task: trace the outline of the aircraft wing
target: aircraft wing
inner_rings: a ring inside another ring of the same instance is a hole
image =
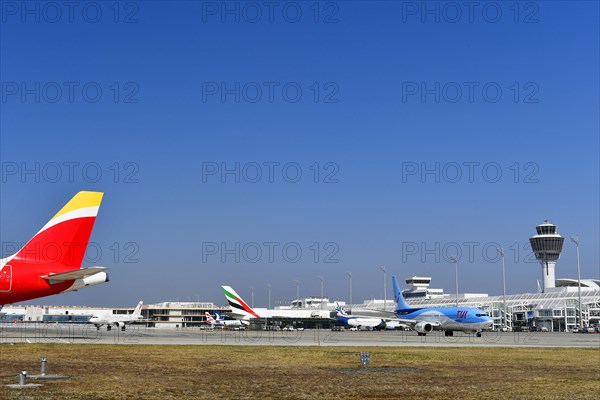
[[[97,273],[102,272],[109,268],[96,266],[98,267],[94,267],[84,268],[76,270],[63,273],[51,273],[47,275],[42,275],[41,278],[48,280],[50,284],[58,283],[60,282],[80,279],[97,274]]]
[[[393,319],[397,318],[396,312],[389,311],[369,309],[361,309],[360,311],[354,312],[353,310],[352,315],[354,317],[377,318],[386,319]]]
[[[384,319],[385,322],[399,322],[400,324],[409,325],[415,325],[418,321],[411,319],[406,319],[393,318],[389,319]]]
[[[421,320],[422,321],[411,319],[405,319],[397,318],[387,319],[383,318],[385,322],[398,322],[401,324],[410,325],[414,325],[418,323],[419,322],[424,322]],[[433,326],[438,326],[441,324],[437,321],[425,321],[428,323],[432,325]]]
[[[419,320],[398,318],[395,312],[380,310],[368,309],[364,309],[359,311],[351,313],[353,317],[378,318],[380,318],[386,322],[397,322],[401,324],[406,325],[412,326],[419,322]],[[441,324],[436,321],[427,321],[433,326],[438,326]]]

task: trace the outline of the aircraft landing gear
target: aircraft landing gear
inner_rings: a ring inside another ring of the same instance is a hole
[[[453,331],[449,330],[446,330],[445,332],[445,336],[447,337],[449,336],[453,336]]]
[[[100,330],[100,326],[98,325],[96,325],[97,332],[98,331]]]
[[[124,325],[122,328],[121,326],[121,331],[125,331],[126,329]]]
[[[111,331],[112,327],[109,325],[107,325],[107,331]]]
[[[426,333],[424,333],[418,332],[418,336],[426,336]]]
[[[477,332],[476,335],[478,337],[482,337],[482,333],[481,332]]]

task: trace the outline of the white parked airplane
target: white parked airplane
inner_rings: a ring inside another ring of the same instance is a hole
[[[365,328],[363,327],[374,329],[384,329],[386,326],[386,322],[381,318],[367,317],[363,317],[348,315],[340,305],[336,303],[336,319],[346,325],[358,328]]]
[[[214,319],[209,312],[205,312],[206,323],[214,327],[219,325],[222,326],[226,326],[231,328],[247,326],[250,323],[247,321],[239,320],[235,319],[231,320],[224,319],[216,310],[214,313]]]
[[[110,331],[112,326],[120,327],[123,332],[126,328],[126,324],[142,320],[144,318],[141,314],[142,307],[143,305],[143,301],[140,301],[132,314],[108,314],[95,315],[90,318],[89,322],[94,324],[98,331],[102,325],[107,325],[107,330]]]

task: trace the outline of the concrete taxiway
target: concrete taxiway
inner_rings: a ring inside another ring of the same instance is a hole
[[[600,334],[590,334],[527,332],[484,332],[482,337],[457,332],[454,337],[445,337],[443,332],[435,332],[423,337],[419,336],[413,331],[361,331],[357,332],[321,330],[287,331],[250,331],[202,330],[197,328],[171,329],[148,328],[138,325],[128,326],[126,331],[115,329],[107,332],[105,328],[99,331],[92,325],[78,324],[7,324],[0,326],[0,344],[23,343],[121,344],[186,345],[270,345],[293,346],[435,346],[455,347],[460,346],[507,347],[559,347],[600,348]]]

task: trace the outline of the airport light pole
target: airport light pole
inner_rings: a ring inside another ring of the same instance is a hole
[[[459,292],[458,285],[458,257],[453,255],[449,257],[455,264],[455,275],[456,295],[456,307],[458,307]]]
[[[507,317],[506,302],[505,298],[506,294],[505,275],[505,254],[503,248],[499,247],[495,248],[500,255],[502,260],[502,269],[503,291],[503,327],[507,327]]]
[[[293,281],[296,283],[297,300],[300,300],[299,291],[300,285],[300,281],[298,280]]]
[[[577,263],[578,285],[578,293],[579,313],[579,328],[583,327],[582,313],[581,290],[580,266],[580,262],[579,245],[580,244],[578,235],[576,236],[571,236],[570,239],[576,246],[577,258]]]
[[[319,279],[321,284],[321,298],[320,305],[321,311],[323,308],[323,299],[324,293],[323,289],[324,283],[324,278],[322,276],[318,276]]]
[[[250,286],[252,287],[249,287],[249,288],[251,291],[251,307],[254,308],[254,287]]]
[[[387,293],[386,289],[387,277],[387,271],[385,267],[384,266],[380,266],[379,268],[383,273],[383,280],[384,300],[384,310],[387,310]]]
[[[268,309],[271,309],[271,284],[266,284],[266,285],[268,289]]]
[[[345,273],[348,275],[349,279],[349,299],[350,301],[349,306],[351,307],[353,303],[352,302],[352,272],[349,271]],[[349,310],[348,312],[350,312]]]

